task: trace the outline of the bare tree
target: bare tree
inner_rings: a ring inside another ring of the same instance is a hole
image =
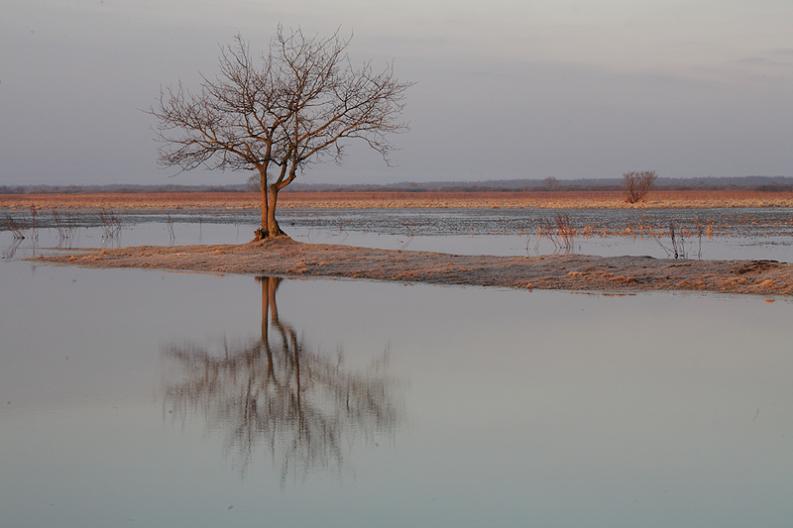
[[[308,164],[329,153],[340,161],[347,140],[360,140],[386,158],[391,149],[387,135],[407,128],[398,118],[404,106],[404,95],[410,84],[398,82],[390,66],[376,73],[369,62],[355,67],[346,53],[351,39],[342,39],[337,32],[327,37],[307,37],[299,29],[287,31],[279,27],[275,38],[260,60],[254,60],[248,44],[238,35],[233,45],[221,49],[218,77],[211,79],[203,75],[200,90],[194,93],[181,88],[162,90],[158,106],[150,111],[158,120],[162,143],[160,164],[191,170],[202,166],[224,170],[251,170],[258,174],[261,199],[261,226],[256,233],[257,240],[284,235],[276,220],[277,194],[292,182]]]
[[[627,203],[636,203],[640,201],[646,196],[653,186],[657,178],[656,171],[632,171],[624,174],[624,190]]]
[[[333,156],[338,163],[342,158],[347,140],[359,140],[381,155],[386,162],[392,149],[387,135],[405,130],[407,125],[399,120],[404,104],[405,92],[412,84],[399,82],[395,77],[392,64],[376,72],[369,61],[355,67],[346,52],[350,39],[342,40],[336,34],[327,39],[305,37],[299,30],[288,34],[279,31],[276,40],[278,56],[282,58],[281,68],[285,68],[280,77],[286,80],[283,89],[293,113],[288,121],[281,124],[285,146],[278,176],[269,187],[269,224],[271,231],[280,232],[274,213],[277,206],[278,192],[291,183],[306,165],[328,155]]]

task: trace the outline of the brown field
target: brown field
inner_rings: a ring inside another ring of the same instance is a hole
[[[150,246],[95,250],[68,255],[39,257],[37,261],[93,267],[134,268],[149,268],[218,273],[239,273],[263,275],[361,278],[387,281],[486,286],[528,289],[553,289],[595,291],[623,291],[680,290],[769,295],[793,295],[793,264],[770,261],[723,261],[654,259],[650,257],[602,257],[579,255],[564,255],[529,257],[466,256],[419,251],[388,250],[337,245],[299,243],[286,238],[240,245]]]
[[[747,190],[664,190],[652,192],[645,201],[635,204],[627,204],[621,191],[494,192],[283,192],[278,205],[284,208],[524,208],[698,208],[735,207],[793,207],[793,192],[774,192]],[[164,192],[160,193],[28,194],[0,194],[0,207],[13,208],[70,209],[196,209],[203,208],[226,209],[250,209],[258,207],[259,197],[257,193],[233,192]]]

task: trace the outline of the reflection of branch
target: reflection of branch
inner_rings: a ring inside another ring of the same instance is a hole
[[[13,259],[18,249],[24,240],[14,237],[12,243],[3,251],[2,258],[8,260]]]
[[[11,232],[14,239],[17,240],[21,240],[25,238],[25,237],[22,231],[25,228],[20,224],[10,215],[6,215],[6,217],[0,224],[0,229],[5,230]]]
[[[76,227],[72,223],[71,219],[63,216],[56,210],[52,210],[52,221],[58,233],[58,248],[65,247],[71,247],[71,240]]]
[[[170,245],[172,245],[175,243],[176,237],[174,229],[174,223],[173,219],[170,214],[166,216],[165,222],[169,236]]]
[[[285,481],[290,472],[301,471],[304,475],[314,468],[341,468],[344,457],[343,446],[359,433],[368,441],[378,434],[392,432],[397,419],[397,412],[389,397],[389,381],[375,370],[366,374],[347,372],[340,361],[333,361],[318,353],[307,351],[294,328],[279,319],[275,295],[281,279],[262,277],[262,314],[261,337],[241,344],[224,344],[223,350],[213,353],[207,346],[194,344],[170,344],[162,352],[184,369],[184,379],[166,386],[166,402],[172,405],[177,416],[187,417],[193,413],[202,414],[209,428],[227,430],[229,448],[239,452],[243,469],[247,468],[259,443],[263,444],[280,463],[281,481]]]

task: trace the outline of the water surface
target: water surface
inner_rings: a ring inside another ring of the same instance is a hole
[[[760,209],[595,209],[585,210],[509,209],[411,209],[360,210],[284,209],[279,213],[281,225],[295,239],[308,242],[334,243],[393,249],[429,250],[465,254],[516,255],[541,255],[567,251],[604,256],[627,255],[647,255],[660,258],[673,256],[669,225],[676,227],[677,241],[686,257],[709,259],[773,259],[793,262],[793,210],[782,208]],[[38,247],[59,246],[63,247],[135,245],[147,243],[162,244],[239,243],[250,240],[259,217],[258,212],[250,210],[166,210],[162,211],[129,211],[118,214],[122,225],[117,237],[107,237],[97,211],[40,213],[35,220],[40,229],[24,231],[28,238],[24,244],[31,246],[34,233]],[[568,248],[546,235],[554,226],[556,215],[565,215],[576,232]],[[32,221],[29,210],[0,211],[0,220],[11,214],[21,225],[30,225]],[[9,233],[0,231],[0,245],[5,244],[4,254],[14,247]]]
[[[651,294],[624,297],[350,281],[294,280],[40,266],[14,260],[0,263],[0,524],[8,527],[203,526],[659,526],[788,526],[793,515],[793,411],[791,303],[746,296]]]

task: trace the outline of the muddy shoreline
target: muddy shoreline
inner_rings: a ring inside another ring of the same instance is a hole
[[[41,256],[32,261],[100,268],[142,268],[199,272],[335,278],[355,278],[397,282],[500,287],[511,288],[611,292],[668,291],[688,291],[789,296],[793,295],[793,264],[763,260],[757,261],[739,260],[729,261],[673,260],[629,256],[603,257],[580,255],[562,255],[527,257],[470,256],[418,251],[391,250],[324,244],[306,244],[286,239],[236,245],[146,246],[81,251],[70,254]]]

